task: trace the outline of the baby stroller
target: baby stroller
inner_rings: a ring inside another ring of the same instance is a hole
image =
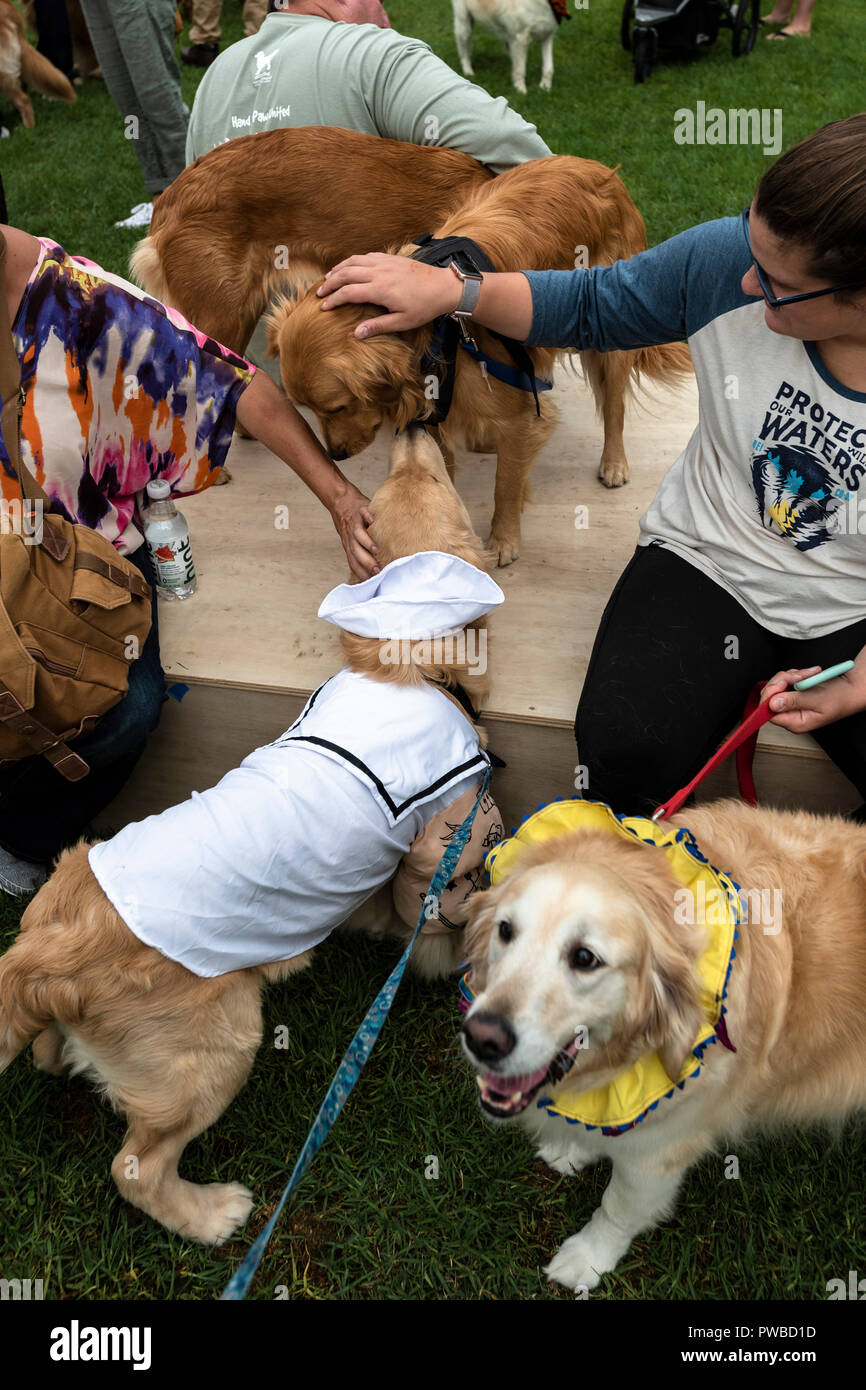
[[[721,26],[732,29],[732,51],[734,57],[750,53],[754,47],[760,23],[760,0],[625,0],[621,26],[622,46],[633,55],[635,83],[641,83],[649,76],[660,49],[691,56],[714,43]]]

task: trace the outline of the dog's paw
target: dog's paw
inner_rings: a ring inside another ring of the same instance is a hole
[[[553,1170],[567,1176],[571,1176],[581,1171],[586,1167],[586,1163],[575,1156],[552,1146],[542,1146],[537,1151],[537,1157],[542,1160]]]
[[[474,77],[474,69],[471,64],[472,63],[462,64],[462,71],[464,76],[469,77]]]
[[[505,567],[518,559],[520,552],[520,537],[500,536],[492,532],[486,544],[486,548],[496,557],[497,567]]]
[[[575,1291],[583,1288],[590,1290],[599,1285],[602,1275],[613,1270],[629,1245],[628,1241],[615,1240],[605,1233],[604,1224],[594,1219],[579,1232],[565,1241],[560,1247],[551,1261],[544,1269],[549,1279]]]
[[[552,76],[548,77],[542,77],[539,84],[540,90],[549,91],[552,89]]]
[[[620,460],[603,460],[600,465],[598,477],[607,488],[615,488],[625,485],[629,480],[629,466],[626,459]]]
[[[246,1223],[254,1203],[253,1193],[240,1183],[209,1184],[203,1189],[207,1196],[207,1207],[201,1218],[180,1233],[207,1245],[220,1245],[230,1238],[235,1231]]]

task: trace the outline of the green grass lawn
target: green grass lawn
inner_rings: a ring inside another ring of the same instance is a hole
[[[537,44],[530,52],[527,95],[520,99],[510,85],[510,66],[505,48],[491,33],[476,28],[473,56],[477,81],[494,95],[505,95],[535,124],[554,152],[577,154],[620,166],[623,178],[646,219],[650,244],[709,217],[738,212],[750,199],[755,183],[770,161],[756,147],[676,145],[673,138],[675,110],[704,101],[708,106],[782,109],[784,146],[795,142],[820,125],[864,109],[863,54],[866,50],[866,9],[861,0],[835,0],[817,7],[813,39],[770,44],[761,33],[754,54],[734,61],[728,31],[722,31],[714,47],[695,62],[669,61],[659,65],[646,85],[634,85],[630,57],[619,45],[619,0],[593,0],[561,26],[555,48],[555,73],[552,93],[539,91],[540,58]],[[89,256],[116,272],[126,273],[128,254],[141,232],[115,230],[112,224],[146,196],[131,142],[124,138],[122,121],[101,83],[89,81],[72,108],[35,97],[37,128],[27,132],[10,107],[2,115],[13,136],[0,144],[0,160],[11,221],[35,233],[51,235],[71,251]],[[394,27],[426,39],[445,60],[459,70],[449,0],[396,0],[388,6]],[[223,42],[243,36],[238,3],[225,0]],[[202,71],[183,68],[184,99],[191,102]]]
[[[272,1240],[251,1297],[272,1300],[279,1285],[295,1297],[319,1299],[569,1299],[572,1295],[547,1284],[538,1267],[592,1214],[608,1178],[605,1166],[566,1180],[535,1161],[517,1132],[490,1128],[479,1116],[475,1086],[458,1056],[456,986],[406,980],[361,1083]],[[49,1299],[205,1299],[215,1297],[272,1210],[345,1046],[399,953],[396,946],[336,935],[322,947],[311,970],[267,995],[265,1040],[249,1083],[221,1121],[188,1149],[183,1175],[200,1182],[242,1180],[255,1191],[257,1206],[244,1236],[214,1252],[175,1239],[118,1198],[108,1171],[124,1127],[81,1079],[59,1080],[35,1072],[25,1053],[0,1081],[0,1160],[3,1190],[0,1277],[43,1278]],[[646,86],[633,86],[629,56],[620,48],[617,0],[592,0],[559,32],[553,93],[531,90],[518,104],[555,150],[617,163],[655,242],[697,221],[744,207],[767,161],[758,148],[682,147],[673,143],[674,112],[694,105],[782,108],[786,146],[826,121],[854,113],[863,105],[862,53],[866,52],[866,10],[860,0],[818,6],[813,40],[759,45],[751,57],[733,61],[726,33],[699,62],[661,65]],[[692,1170],[671,1223],[635,1244],[592,1299],[824,1300],[827,1281],[864,1266],[862,1231],[866,1154],[858,1133],[835,1143],[817,1133],[739,1149],[740,1177],[727,1180],[723,1153]],[[103,87],[90,81],[73,109],[35,99],[37,127],[27,132],[6,112],[13,136],[0,144],[0,161],[12,221],[122,273],[138,233],[116,231],[111,224],[145,196],[134,153]],[[396,0],[389,8],[394,26],[427,39],[448,62],[457,65],[448,0]],[[506,52],[493,36],[481,31],[475,45],[476,81],[513,99]],[[1,899],[0,946],[13,940],[22,905]],[[241,36],[238,5],[225,5],[224,40]],[[271,1045],[278,1023],[289,1026],[291,1051]],[[184,91],[191,102],[200,73],[184,70]],[[529,82],[538,84],[538,49],[530,55]],[[439,1178],[425,1177],[429,1157],[438,1158]]]
[[[539,1268],[597,1207],[608,1176],[607,1164],[568,1180],[536,1161],[517,1131],[488,1127],[478,1112],[475,1085],[458,1055],[456,989],[451,983],[425,985],[407,975],[365,1075],[276,1230],[250,1297],[273,1300],[280,1285],[294,1298],[570,1299],[573,1295],[547,1283]],[[0,1270],[6,1277],[44,1278],[46,1297],[96,1299],[216,1297],[252,1238],[269,1218],[346,1045],[378,987],[398,958],[398,947],[335,934],[321,949],[311,969],[266,997],[265,1037],[251,1079],[221,1120],[188,1149],[181,1173],[194,1182],[243,1181],[258,1199],[246,1236],[211,1251],[175,1238],[118,1198],[108,1168],[123,1136],[123,1121],[99,1103],[86,1082],[44,1076],[22,1055],[6,1073],[0,1092],[4,1201]],[[725,1152],[705,1161],[688,1176],[674,1221],[636,1242],[618,1272],[608,1276],[591,1299],[824,1299],[827,1281],[863,1266],[862,1221],[866,1158],[856,1134],[837,1145],[817,1133],[738,1149],[740,1177],[725,1178]],[[2,934],[11,941],[19,912],[7,901]],[[289,1027],[289,1051],[273,1047],[276,1026]],[[438,1179],[425,1176],[431,1156],[438,1159]]]

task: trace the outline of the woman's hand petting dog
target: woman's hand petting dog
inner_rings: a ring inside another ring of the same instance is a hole
[[[348,257],[326,273],[325,280],[316,292],[324,301],[321,308],[328,309],[347,303],[375,303],[390,312],[363,322],[355,329],[355,337],[362,338],[386,332],[399,332],[423,326],[442,315],[452,313],[459,303],[463,292],[461,282],[450,270],[432,266],[400,256],[378,253]]]
[[[397,333],[424,326],[440,316],[454,312],[462,297],[462,282],[450,269],[433,267],[407,257],[380,253],[348,257],[329,271],[316,293],[323,299],[322,308],[327,309],[350,303],[374,303],[389,312],[361,322],[354,331],[354,337],[365,338],[388,332]],[[533,313],[532,296],[528,280],[521,272],[487,274],[483,277],[479,297],[472,315],[473,322],[524,342],[531,331]]]

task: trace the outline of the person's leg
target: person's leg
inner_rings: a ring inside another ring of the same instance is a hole
[[[219,54],[219,43],[221,34],[220,17],[223,0],[192,0],[192,22],[190,28],[190,44],[181,49],[181,58],[184,64],[201,67],[208,67]]]
[[[108,91],[124,123],[131,117],[135,117],[132,144],[139,163],[149,192],[160,192],[166,185],[163,178],[158,149],[138,100],[134,83],[118,35],[111,0],[81,0],[82,8],[95,53]]]
[[[798,0],[796,11],[793,18],[787,26],[784,32],[806,35],[810,34],[811,28],[811,17],[817,0]]]
[[[764,25],[782,25],[786,24],[791,14],[793,0],[776,0],[772,11],[765,16],[762,16],[760,22]]]
[[[811,17],[817,0],[798,0],[793,17],[774,35],[768,36],[774,39],[791,36],[809,36],[811,32]]]
[[[149,194],[160,194],[185,166],[186,113],[183,108],[179,72],[174,55],[174,0],[82,0],[82,7],[108,90],[123,118],[136,117],[132,143],[142,169]]]
[[[140,655],[130,668],[128,694],[103,717],[91,733],[69,744],[89,763],[90,771],[80,782],[68,782],[42,757],[26,758],[0,768],[0,886],[9,891],[28,891],[26,864],[43,867],[67,844],[78,839],[88,824],[121,790],[144,750],[149,733],[156,727],[165,697],[165,685],[159,657],[156,589],[152,598],[154,622]],[[145,546],[130,557],[153,586],[154,581]],[[18,870],[14,861],[24,861]],[[45,875],[34,874],[37,882]]]
[[[36,28],[39,36],[37,50],[72,81],[74,73],[73,46],[67,14],[65,0],[35,0],[34,4]]]
[[[245,36],[249,37],[257,33],[267,15],[268,0],[244,0],[242,15],[244,26]]]
[[[188,115],[184,108],[179,67],[175,54],[175,0],[113,0],[119,21],[123,24],[122,42],[139,101],[157,147],[162,175],[162,188],[151,188],[152,193],[160,193],[182,172],[186,164],[185,150]]]
[[[219,44],[221,33],[220,18],[223,0],[192,0],[192,18],[189,31],[189,37],[192,45],[204,45]]]
[[[660,546],[639,547],[608,602],[596,637],[575,721],[584,796],[609,803],[618,813],[649,814],[693,777],[741,718],[747,696],[756,681],[777,671],[772,635],[765,632],[730,595],[686,561]]]

